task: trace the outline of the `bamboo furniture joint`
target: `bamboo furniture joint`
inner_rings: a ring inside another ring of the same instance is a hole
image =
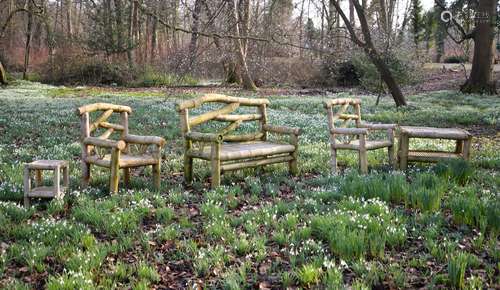
[[[64,193],[67,189],[69,185],[68,162],[60,160],[40,160],[25,164],[24,171],[24,207],[30,207],[30,198],[54,198],[61,199],[64,197]],[[53,182],[52,186],[43,186],[43,171],[53,171]],[[32,171],[35,171],[35,187],[32,187],[31,176]],[[63,177],[63,183],[62,187],[60,182],[61,170]]]
[[[394,146],[394,134],[395,124],[374,124],[361,122],[361,101],[357,99],[341,98],[324,101],[324,106],[327,110],[331,151],[331,162],[332,172],[336,174],[337,168],[337,149],[344,149],[358,151],[359,159],[359,166],[360,172],[364,174],[368,172],[367,151],[382,148],[387,148],[389,160],[392,166],[395,166]],[[367,138],[370,132],[375,130],[385,130],[387,133],[387,139],[383,140],[368,140]],[[355,122],[355,128],[347,128],[351,120]],[[340,127],[336,127],[336,123],[340,123]]]
[[[132,111],[131,107],[104,103],[97,103],[84,106],[77,109],[77,113],[81,118],[82,167],[82,186],[87,186],[90,180],[91,164],[103,167],[110,168],[110,192],[115,194],[118,190],[119,176],[119,170],[123,168],[124,178],[124,183],[128,185],[130,178],[130,173],[129,169],[133,167],[152,166],[154,185],[158,189],[160,185],[161,150],[165,143],[164,138],[153,136],[141,136],[129,134],[128,121],[128,116]],[[114,113],[119,114],[118,124],[109,122],[108,119],[112,118]],[[91,121],[91,112],[103,112],[93,121]],[[119,133],[117,140],[109,139],[115,131]],[[94,131],[97,135],[100,130],[101,134],[97,137],[90,136]]]
[[[420,127],[402,126],[400,128],[399,145],[398,156],[400,169],[407,169],[409,161],[428,162],[436,162],[450,158],[463,158],[468,161],[470,155],[472,135],[466,130],[454,128],[442,128]],[[409,150],[410,138],[437,139],[455,140],[456,142],[455,152],[420,150]]]
[[[179,103],[177,109],[180,115],[183,136],[185,140],[184,167],[184,175],[187,183],[192,182],[193,158],[203,159],[211,162],[211,183],[213,188],[220,185],[221,172],[276,163],[288,162],[290,174],[296,175],[298,171],[297,164],[298,138],[301,129],[268,125],[266,108],[269,104],[268,99],[252,99],[233,97],[216,94],[208,94],[201,97]],[[204,133],[191,131],[195,127],[210,121],[224,122],[229,124],[215,133]],[[200,107],[207,103],[225,104],[220,108],[190,117],[190,110]],[[258,121],[258,129],[254,132],[239,133],[235,131],[244,123],[242,122]],[[257,112],[249,114],[240,114],[234,113],[237,109],[244,106],[257,108]],[[286,142],[269,141],[269,133],[290,137]]]

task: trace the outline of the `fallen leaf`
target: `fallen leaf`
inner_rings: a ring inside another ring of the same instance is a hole
[[[270,286],[269,282],[265,281],[261,282],[259,284],[259,289],[264,290],[270,290],[271,288],[271,284]]]

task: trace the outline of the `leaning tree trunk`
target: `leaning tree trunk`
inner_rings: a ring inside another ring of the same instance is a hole
[[[492,73],[495,51],[495,40],[496,10],[498,0],[481,0],[478,7],[477,14],[479,18],[476,21],[476,29],[474,33],[474,53],[472,67],[469,78],[467,80],[461,87],[461,91],[467,93],[482,93],[495,94],[496,90],[495,81],[493,81],[493,71]]]
[[[343,19],[351,35],[356,40],[354,40],[358,45],[362,47],[365,52],[376,67],[382,79],[387,86],[397,106],[406,106],[407,104],[400,88],[388,66],[377,50],[372,40],[371,35],[370,28],[365,13],[364,5],[367,3],[363,0],[362,5],[356,0],[352,0],[356,12],[359,20],[364,42],[357,38],[353,25],[351,26],[347,18],[341,9],[338,1],[331,0],[336,7]]]
[[[375,49],[365,49],[366,53],[377,69],[379,73],[381,78],[387,86],[397,106],[406,106],[407,104],[406,100],[403,94],[392,73],[389,68],[385,62],[376,51]]]
[[[6,73],[2,64],[0,60],[0,84],[7,84],[7,80]]]

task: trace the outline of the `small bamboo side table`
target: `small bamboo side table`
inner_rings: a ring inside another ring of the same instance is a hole
[[[462,158],[469,161],[472,141],[472,135],[466,130],[455,128],[440,128],[424,127],[400,126],[399,146],[398,157],[400,170],[405,170],[408,166],[408,162],[412,161],[423,162],[436,162],[451,158]],[[456,140],[456,145],[454,152],[409,149],[410,139],[414,138],[431,139],[435,139]]]
[[[24,171],[24,207],[30,207],[30,198],[55,198],[60,199],[64,197],[64,192],[69,186],[69,165],[67,161],[61,160],[39,160],[25,164]],[[52,186],[43,186],[42,171],[53,171],[54,173]],[[32,187],[31,180],[31,174],[33,170],[35,173],[35,187]],[[63,185],[61,186],[61,171],[62,169],[63,181]]]

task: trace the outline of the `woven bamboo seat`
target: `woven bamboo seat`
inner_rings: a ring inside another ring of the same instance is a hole
[[[222,160],[232,160],[272,155],[286,153],[290,153],[295,151],[295,146],[288,144],[281,144],[269,142],[257,141],[256,142],[236,143],[225,143],[221,145],[220,158]],[[203,151],[199,152],[195,151],[190,152],[194,155],[197,154],[196,157],[207,160],[210,160],[211,156],[211,147],[203,147]]]
[[[252,99],[232,97],[216,94],[208,94],[199,98],[185,101],[178,104],[177,109],[180,115],[182,132],[185,139],[184,176],[187,183],[192,182],[192,168],[193,158],[197,158],[210,161],[212,176],[211,184],[213,188],[220,186],[220,176],[222,172],[277,163],[288,162],[290,174],[297,174],[297,158],[299,129],[268,125],[266,108],[269,103],[268,99]],[[212,121],[227,123],[229,124],[217,132],[211,133],[203,133],[192,131],[193,128]],[[191,116],[192,112],[188,110],[199,108],[206,103],[215,103],[222,104],[222,107],[196,116]],[[257,122],[258,131],[250,133],[246,132],[236,132],[242,122]],[[239,114],[235,112],[240,106],[257,107],[257,112],[251,114],[247,112]],[[270,141],[267,136],[272,134],[277,134],[286,137],[290,140]]]
[[[96,103],[84,106],[77,109],[77,113],[81,119],[82,166],[82,183],[83,187],[87,186],[90,180],[90,173],[91,165],[95,165],[103,167],[110,168],[110,192],[115,194],[118,190],[118,185],[120,177],[119,170],[123,169],[125,186],[129,184],[130,174],[129,168],[133,167],[152,166],[154,183],[155,187],[159,190],[160,182],[161,150],[165,143],[164,138],[153,136],[141,136],[129,134],[128,123],[128,116],[132,111],[131,107],[104,103]],[[109,121],[115,113],[119,114],[119,124],[112,123]],[[92,122],[90,114],[94,112],[101,112],[103,113]],[[96,137],[92,137],[90,133],[99,134],[98,131],[103,132]],[[113,139],[109,138],[113,135],[118,135]]]

